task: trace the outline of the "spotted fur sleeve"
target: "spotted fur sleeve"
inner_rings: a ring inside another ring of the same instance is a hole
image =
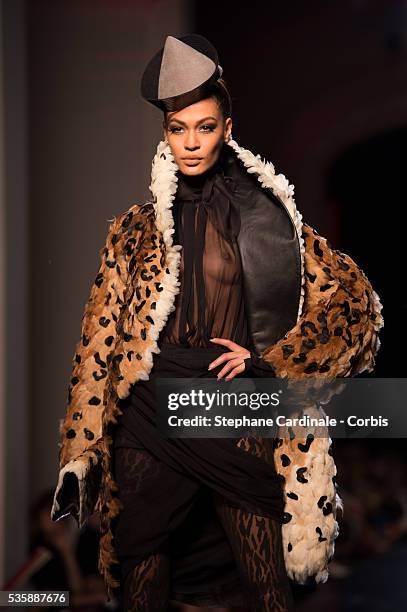
[[[379,331],[383,325],[382,308],[379,298],[364,273],[348,255],[332,249],[326,239],[322,237],[312,228],[304,224],[303,236],[305,244],[305,296],[302,314],[297,323],[281,340],[264,350],[261,357],[272,366],[278,377],[307,378],[323,374],[329,377],[344,377],[353,376],[366,370],[372,372],[375,362],[375,356],[380,346]]]
[[[80,339],[75,348],[68,392],[68,399],[65,417],[60,421],[59,464],[59,476],[51,516],[54,521],[71,512],[81,526],[87,515],[91,513],[97,500],[100,482],[103,441],[102,432],[103,413],[105,406],[105,391],[108,378],[109,361],[115,345],[120,310],[125,301],[125,293],[127,285],[128,271],[125,252],[117,248],[119,237],[126,228],[129,212],[123,213],[110,224],[104,247],[99,252],[100,266],[90,291],[90,296],[85,306],[82,318]]]
[[[349,256],[331,248],[328,242],[313,229],[304,224],[305,258],[305,291],[303,311],[296,324],[281,340],[263,351],[262,358],[271,365],[277,376],[290,379],[335,378],[354,376],[364,371],[373,371],[375,358],[380,345],[379,332],[383,324],[380,299],[363,272]],[[337,510],[343,510],[343,503],[337,491],[336,468],[331,449],[332,440],[326,427],[307,429],[306,439],[300,428],[279,426],[274,453],[276,469],[284,478],[285,511],[282,532],[287,573],[294,581],[304,584],[312,577],[317,582],[325,582],[328,577],[328,564],[334,553],[334,541],[338,535]],[[322,406],[302,401],[297,411],[294,407],[290,416],[305,414],[316,417],[325,416]]]

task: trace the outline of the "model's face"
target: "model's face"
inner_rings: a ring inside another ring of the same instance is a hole
[[[167,113],[167,123],[164,127],[164,137],[168,142],[175,160],[181,172],[187,175],[198,175],[209,169],[218,159],[224,142],[229,139],[232,127],[232,121],[230,117],[224,120],[221,112],[214,98],[206,98],[178,111]]]

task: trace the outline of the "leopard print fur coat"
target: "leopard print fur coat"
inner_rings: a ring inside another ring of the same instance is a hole
[[[59,474],[51,516],[56,521],[71,512],[81,527],[92,512],[100,510],[99,569],[104,580],[109,598],[119,585],[111,522],[121,509],[111,469],[112,432],[120,411],[117,400],[126,398],[132,385],[138,380],[148,380],[154,353],[158,353],[157,338],[174,306],[174,299],[179,290],[180,246],[172,243],[173,223],[171,208],[176,188],[176,165],[168,144],[163,140],[158,146],[152,165],[151,201],[133,205],[111,221],[105,244],[100,251],[100,265],[82,319],[81,336],[74,353],[66,413],[60,424]],[[234,139],[227,143],[248,172],[257,177],[260,189],[270,189],[285,207],[295,226],[301,255],[301,292],[296,323],[285,335],[262,351],[261,356],[273,366],[278,377],[305,379],[312,377],[349,377],[374,368],[376,354],[380,346],[379,331],[383,325],[382,306],[378,296],[363,272],[349,256],[335,249],[314,229],[303,222],[293,197],[293,187],[282,174],[276,174],[273,165],[239,146]],[[317,582],[326,582],[328,575],[328,565],[334,553],[334,541],[339,532],[337,511],[344,509],[335,482],[336,469],[329,435],[310,440],[281,434],[274,449],[276,469],[284,478],[285,522],[282,526],[285,560],[288,577],[302,584],[312,575]]]

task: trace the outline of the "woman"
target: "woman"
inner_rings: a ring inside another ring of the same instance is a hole
[[[196,377],[277,376],[295,378],[352,376],[373,368],[382,324],[380,300],[365,276],[350,257],[332,249],[316,231],[303,223],[294,203],[292,186],[269,165],[233,141],[230,103],[215,48],[201,36],[168,37],[164,46],[149,62],[142,79],[142,96],[164,112],[164,140],[158,146],[152,169],[152,202],[133,206],[112,222],[101,256],[102,262],[85,311],[81,339],[74,358],[67,414],[61,425],[60,471],[52,515],[54,521],[71,512],[81,525],[95,508],[101,511],[100,569],[110,596],[114,587],[121,586],[126,610],[164,610],[170,598],[196,605],[247,605],[252,610],[292,610],[293,603],[288,578],[304,584],[312,575],[317,582],[325,581],[338,530],[335,511],[342,506],[334,482],[336,470],[330,450],[330,437],[298,439],[281,430],[276,439],[252,437],[236,439],[162,438],[155,427],[155,379],[167,377]]]

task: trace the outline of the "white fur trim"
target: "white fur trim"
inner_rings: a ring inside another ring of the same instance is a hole
[[[174,221],[171,209],[177,189],[177,179],[176,172],[178,168],[167,142],[162,140],[158,145],[152,164],[150,190],[153,196],[153,203],[156,217],[155,221],[157,229],[162,232],[166,250],[166,258],[164,268],[168,267],[170,274],[164,274],[160,282],[162,289],[154,316],[154,323],[150,326],[148,334],[149,344],[142,353],[141,368],[137,371],[137,375],[128,376],[118,384],[117,392],[120,399],[126,398],[129,393],[130,385],[138,380],[148,380],[154,363],[153,354],[161,352],[157,342],[159,335],[165,324],[170,314],[175,308],[174,301],[180,290],[179,271],[181,259],[181,245],[173,245]]]
[[[308,452],[304,454],[304,463],[300,466],[306,468],[305,476],[308,482],[300,484],[297,478],[297,471],[293,469],[280,471],[286,479],[284,487],[285,499],[285,511],[293,516],[289,522],[282,525],[283,546],[287,575],[298,584],[306,584],[309,577],[313,575],[317,583],[326,582],[329,576],[328,564],[334,553],[335,547],[335,540],[339,533],[339,528],[336,518],[336,508],[342,508],[342,501],[337,492],[332,478],[336,476],[337,470],[333,457],[328,452],[333,440],[324,426],[306,427],[307,434],[314,434],[314,439]],[[318,419],[327,415],[322,407],[307,407],[300,413]],[[325,503],[332,503],[332,512],[326,515],[316,502],[326,495]],[[278,437],[290,439],[287,427],[283,426],[278,430]],[[298,499],[293,499],[287,496],[287,492],[296,494]],[[320,534],[324,539],[320,541]],[[298,436],[303,437],[303,433]],[[318,527],[321,531],[317,532]]]
[[[157,229],[161,231],[166,248],[166,265],[171,273],[165,275],[161,283],[163,290],[160,298],[157,302],[157,308],[154,319],[155,323],[150,329],[150,336],[155,342],[158,338],[160,332],[168,318],[169,314],[175,309],[174,303],[175,297],[180,291],[179,271],[181,259],[181,245],[173,245],[174,219],[171,210],[177,189],[177,179],[176,172],[178,168],[167,141],[161,141],[157,147],[157,151],[152,164],[150,191],[153,196],[153,204],[155,209]],[[159,354],[160,350],[156,342],[151,351]],[[151,356],[151,366],[153,365]]]

